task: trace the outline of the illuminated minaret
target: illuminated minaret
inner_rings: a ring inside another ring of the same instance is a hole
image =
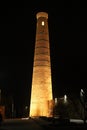
[[[49,100],[50,102],[53,98],[52,92],[51,69],[50,52],[49,38],[48,23],[48,14],[45,12],[38,12],[36,15],[37,20],[36,33],[35,48],[34,59],[33,70],[32,83],[31,94],[30,107],[30,111],[29,116],[47,116],[47,117],[51,116],[50,110],[51,108],[49,106]]]

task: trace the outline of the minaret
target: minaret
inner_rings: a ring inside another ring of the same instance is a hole
[[[36,15],[37,20],[36,33],[35,48],[34,59],[33,70],[32,83],[31,94],[30,107],[30,111],[29,116],[47,116],[47,117],[51,116],[51,108],[49,106],[49,102],[53,99],[52,90],[51,69],[50,52],[49,36],[48,25],[48,14],[45,12],[38,12]]]

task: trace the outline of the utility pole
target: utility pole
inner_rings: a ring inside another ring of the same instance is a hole
[[[12,118],[14,118],[14,100],[12,96],[11,106]]]

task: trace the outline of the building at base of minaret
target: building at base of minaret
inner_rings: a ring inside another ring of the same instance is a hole
[[[35,45],[34,62],[33,66],[32,83],[31,93],[30,106],[30,111],[29,116],[45,116],[49,117],[52,116],[52,104],[53,100],[52,87],[52,79],[51,68],[50,51],[49,35],[48,26],[48,14],[45,12],[40,12],[36,14],[37,21],[36,30],[36,36]]]

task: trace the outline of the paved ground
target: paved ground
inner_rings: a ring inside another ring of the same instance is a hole
[[[87,130],[87,124],[83,125],[85,124],[81,121],[77,121],[73,120],[71,123],[57,122],[54,123],[54,122],[46,120],[44,120],[40,118],[33,119],[29,118],[30,119],[15,119],[11,120],[13,119],[8,119],[4,120],[4,121],[0,127],[0,130],[44,130],[48,129],[53,130],[76,130],[74,129],[81,130]]]
[[[84,122],[81,120],[73,120],[75,119],[69,121],[71,122],[69,122],[66,120],[61,121],[57,120],[55,122],[51,121],[46,121],[38,118],[33,120],[36,120],[34,121],[45,129],[56,130],[76,130],[74,129],[79,130],[87,130],[87,121],[85,125]]]
[[[43,129],[39,124],[38,126],[38,122],[37,124],[34,120],[30,119],[26,120],[22,119],[16,119],[12,120],[8,119],[10,120],[5,120],[0,127],[0,130],[43,130]]]

